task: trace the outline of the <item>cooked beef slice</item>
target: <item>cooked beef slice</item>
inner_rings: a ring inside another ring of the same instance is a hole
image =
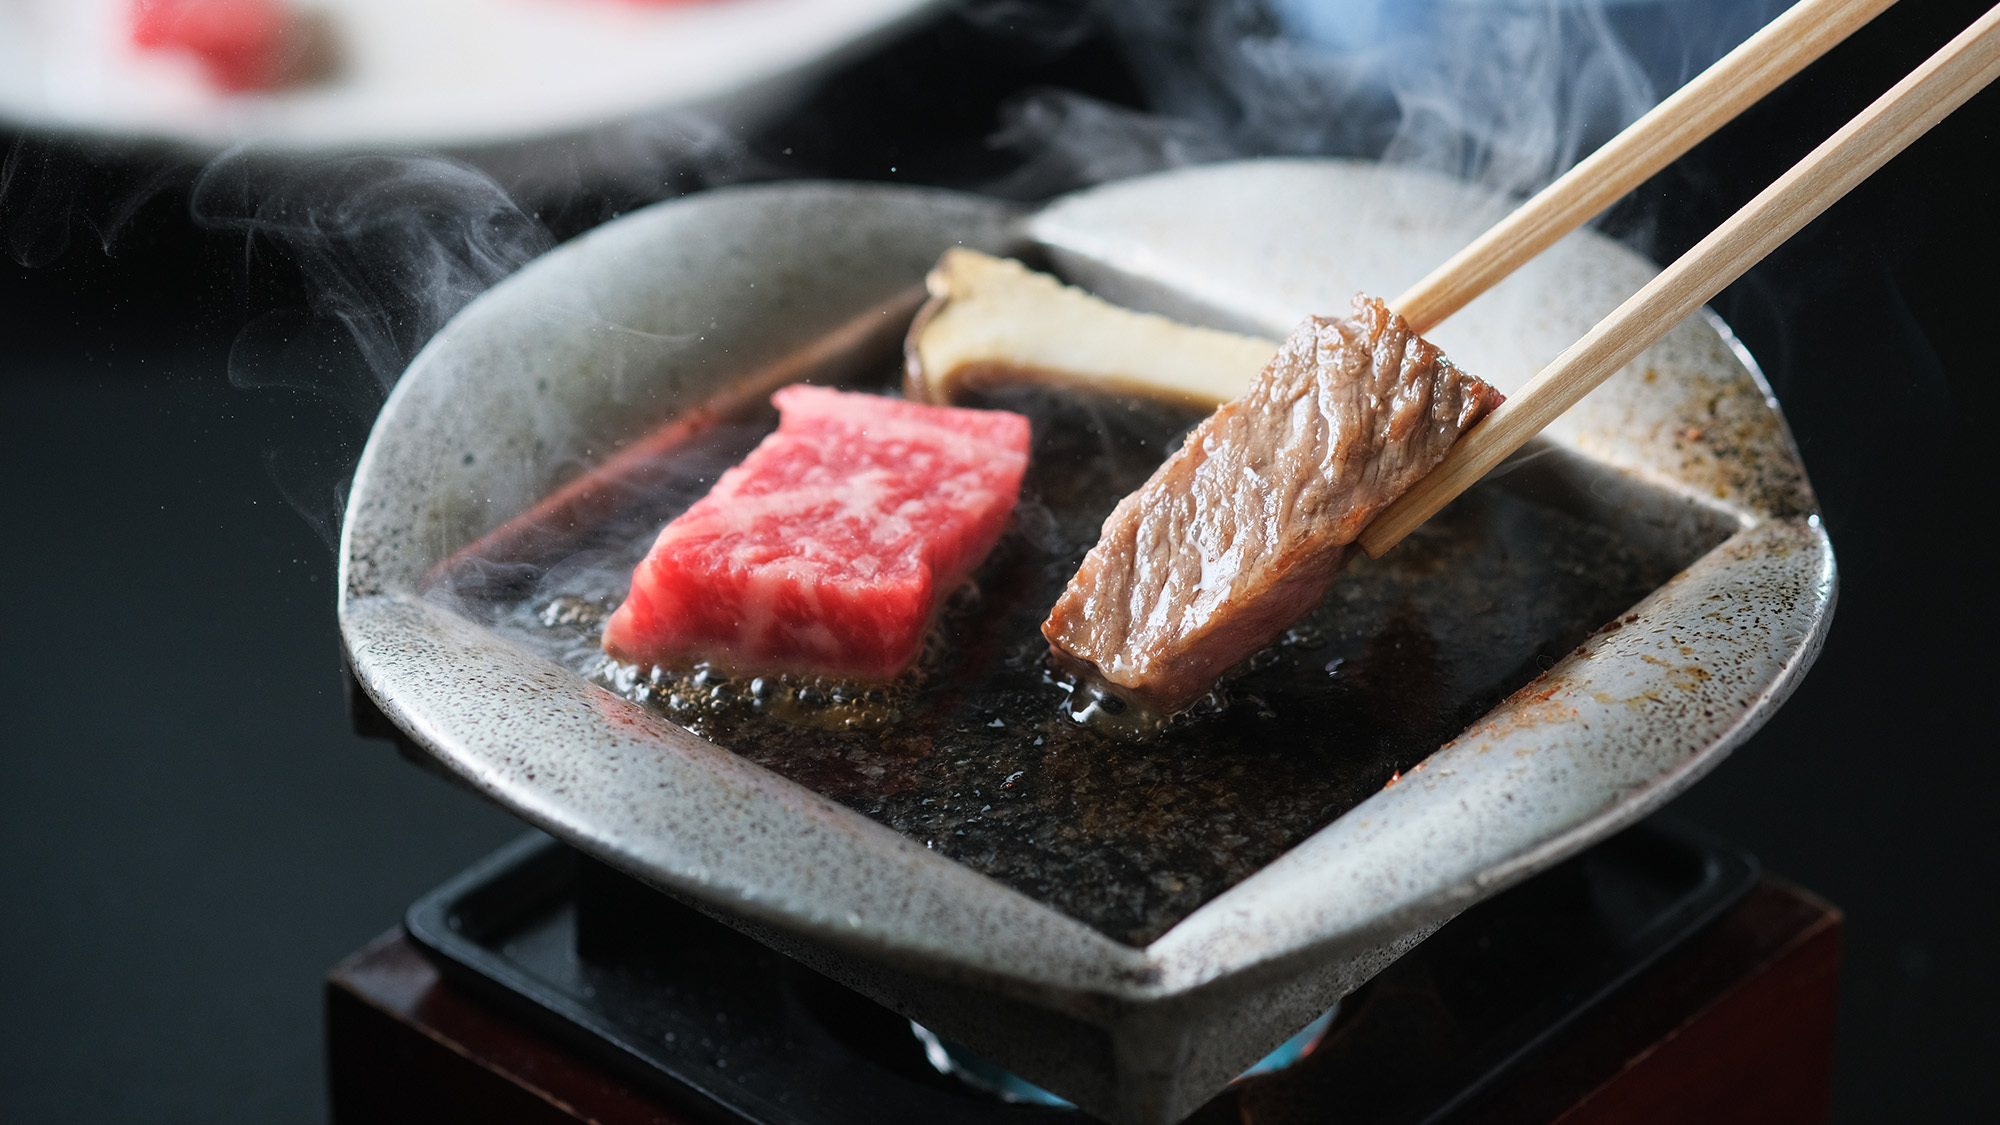
[[[1042,628],[1058,659],[1130,701],[1161,714],[1176,713],[1206,693],[1222,673],[1281,635],[1290,623],[1319,604],[1349,545],[1375,516],[1436,465],[1458,437],[1502,400],[1494,388],[1461,371],[1377,299],[1357,294],[1351,318],[1310,318],[1294,331],[1243,397],[1224,405],[1200,424],[1140,489],[1121,501]]]

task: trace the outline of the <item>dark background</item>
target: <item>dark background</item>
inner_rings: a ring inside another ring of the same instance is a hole
[[[292,361],[310,378],[269,380],[229,356],[246,326],[309,305],[319,295],[284,241],[193,222],[188,202],[196,164],[170,155],[0,133],[0,234],[0,579],[7,605],[0,682],[0,1120],[286,1121],[323,1117],[317,982],[330,964],[394,922],[411,899],[516,832],[511,820],[350,731],[332,609],[330,527],[339,483],[373,409],[363,363],[305,315]],[[1820,664],[1772,723],[1675,807],[1848,911],[1835,1119],[1981,1120],[1990,1114],[1996,987],[1993,817],[2000,770],[1990,716],[1992,612],[1987,418],[1993,417],[2000,230],[1992,178],[2000,101],[1989,91],[1942,125],[1715,302],[1768,371],[1802,447],[1842,567],[1840,605]],[[1137,108],[1148,95],[1103,34],[1024,37],[1002,24],[951,17],[832,77],[807,108],[650,188],[604,187],[543,208],[541,221],[563,238],[651,197],[726,179],[819,175],[1053,191],[1062,177],[989,140],[1009,99],[1032,87],[1062,87]],[[1603,225],[1667,258],[1677,254],[1978,13],[1978,3],[1904,3],[1620,205]]]

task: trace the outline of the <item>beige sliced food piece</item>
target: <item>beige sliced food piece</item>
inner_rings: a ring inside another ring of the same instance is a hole
[[[966,391],[1002,382],[1033,381],[1114,393],[1139,394],[1210,408],[1240,396],[1277,351],[1277,342],[1184,324],[1115,305],[1014,261],[959,248],[948,250],[926,279],[931,297],[916,317],[905,343],[907,396],[944,405]]]

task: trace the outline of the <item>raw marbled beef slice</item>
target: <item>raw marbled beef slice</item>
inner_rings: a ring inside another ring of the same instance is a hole
[[[798,385],[774,394],[780,427],[737,466],[724,473],[710,493],[665,528],[634,574],[631,594],[606,624],[603,647],[619,659],[645,664],[709,661],[743,672],[788,671],[876,681],[894,678],[916,655],[936,605],[990,552],[1011,513],[1028,458],[1029,424],[1020,414],[921,405],[877,396]]]

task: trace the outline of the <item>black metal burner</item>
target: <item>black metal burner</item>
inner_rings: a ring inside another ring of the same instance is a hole
[[[638,1082],[718,1121],[770,1125],[965,1125],[1088,1120],[1076,1111],[1001,1102],[933,1069],[905,1019],[680,903],[536,833],[504,848],[415,903],[406,916],[407,931],[449,980]],[[1627,980],[1735,903],[1758,879],[1755,857],[1713,840],[1655,822],[1635,828],[1461,915],[1350,998],[1315,1052],[1288,1070],[1251,1079],[1211,1101],[1190,1120],[1201,1125],[1240,1122],[1239,1099],[1254,1095],[1260,1120],[1322,1120],[1333,1107],[1349,1125],[1403,1125],[1446,1120]]]

